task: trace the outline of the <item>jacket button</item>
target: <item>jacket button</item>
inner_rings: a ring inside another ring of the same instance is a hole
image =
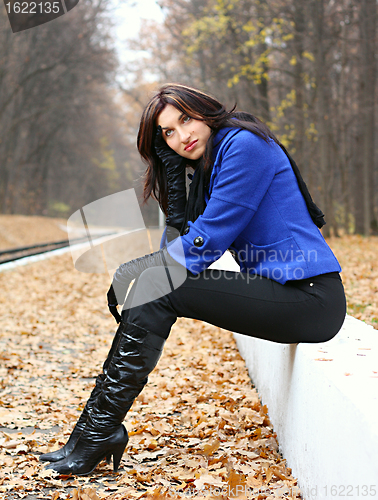
[[[204,240],[201,236],[197,236],[194,240],[193,242],[196,247],[200,247],[204,244]]]
[[[183,235],[185,235],[189,233],[190,229],[189,227],[186,227],[183,233]]]

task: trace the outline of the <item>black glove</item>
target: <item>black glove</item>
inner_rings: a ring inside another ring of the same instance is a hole
[[[117,305],[123,305],[126,295],[129,286],[134,279],[138,278],[145,269],[152,267],[156,267],[160,266],[165,268],[171,289],[170,291],[173,291],[173,284],[169,273],[168,266],[182,266],[170,256],[165,246],[158,251],[130,261],[119,266],[114,275],[112,284],[109,289],[107,294],[108,300],[108,306],[111,313],[119,324],[121,317],[117,310]]]
[[[174,228],[179,232],[184,220],[186,204],[186,166],[187,160],[175,152],[167,145],[162,136],[162,127],[158,126],[154,144],[156,152],[166,169],[167,175],[168,197],[168,211],[166,220],[167,230],[167,240],[171,240],[170,236],[177,237],[178,235],[176,231],[169,231],[169,228]]]
[[[108,305],[109,310],[115,319],[117,323],[120,323],[122,319],[117,309],[118,303],[116,294],[112,283],[107,293]]]

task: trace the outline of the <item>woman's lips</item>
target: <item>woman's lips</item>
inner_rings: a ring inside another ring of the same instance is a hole
[[[192,150],[195,146],[197,144],[198,140],[195,140],[191,142],[184,148],[187,152]]]

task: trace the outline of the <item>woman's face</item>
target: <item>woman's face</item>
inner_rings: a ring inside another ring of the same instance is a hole
[[[194,119],[184,114],[173,106],[168,103],[158,117],[157,121],[157,125],[162,127],[162,131],[163,137],[169,147],[181,156],[193,160],[198,160],[204,153],[207,143],[212,131],[210,127],[200,120]]]

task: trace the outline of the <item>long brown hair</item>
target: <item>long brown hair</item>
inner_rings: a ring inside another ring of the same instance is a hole
[[[235,111],[236,105],[228,112],[225,106],[213,97],[197,89],[175,83],[170,83],[162,86],[158,92],[154,95],[145,108],[141,118],[137,141],[138,150],[147,167],[145,174],[144,193],[144,203],[151,196],[157,200],[162,210],[166,215],[168,199],[166,171],[154,148],[154,141],[157,130],[157,117],[169,103],[183,113],[192,118],[204,121],[212,130],[203,157],[200,161],[205,174],[205,183],[210,179],[212,167],[212,145],[214,136],[221,127],[237,127],[249,130],[267,141],[271,139],[278,143],[278,141],[266,125],[249,113]],[[188,164],[192,163],[188,159]],[[191,165],[195,167],[196,163]]]

